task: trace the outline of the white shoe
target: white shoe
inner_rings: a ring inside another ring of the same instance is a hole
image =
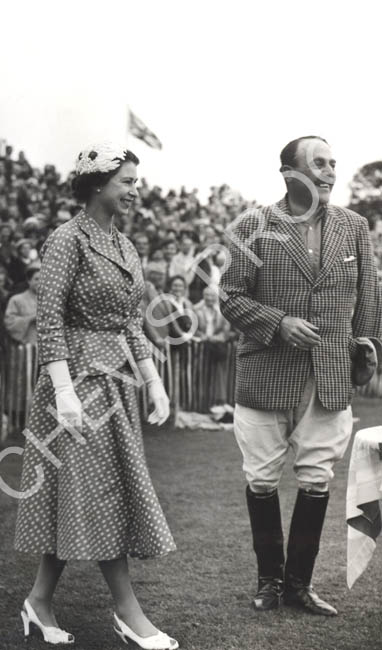
[[[136,634],[114,613],[114,617],[116,625],[114,625],[114,630],[123,641],[127,644],[131,641],[135,642],[138,646],[144,650],[177,650],[179,646],[178,642],[174,639],[170,638],[167,634],[159,631],[154,635],[147,637],[141,637]]]
[[[29,626],[32,624],[39,628],[43,636],[45,642],[56,645],[61,644],[73,644],[75,639],[73,635],[57,627],[49,626],[45,626],[41,623],[29,602],[25,599],[21,615],[24,626],[24,632],[25,638],[29,637],[31,631]]]

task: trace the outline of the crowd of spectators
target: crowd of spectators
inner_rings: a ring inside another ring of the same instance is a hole
[[[377,266],[380,285],[382,286],[382,214],[381,219],[376,221],[374,229],[371,233],[371,236],[373,244],[373,248],[376,262]]]
[[[217,287],[225,260],[225,230],[228,224],[245,209],[254,206],[226,185],[211,188],[210,195],[204,204],[200,201],[197,190],[187,191],[184,187],[178,192],[171,190],[165,192],[158,186],[151,187],[143,178],[140,183],[139,196],[127,217],[115,225],[134,242],[141,260],[145,279],[145,290],[142,305],[146,335],[160,348],[169,341],[175,345],[192,338],[220,343],[236,336],[220,314]],[[51,232],[74,216],[83,207],[74,200],[71,190],[72,173],[64,180],[51,163],[40,170],[32,166],[22,151],[16,155],[11,145],[6,145],[0,156],[0,316],[1,338],[3,342],[11,339],[23,343],[35,341],[35,317],[36,289],[38,285],[41,247]]]
[[[247,202],[227,185],[212,187],[207,202],[201,203],[197,189],[164,192],[159,186],[152,187],[143,178],[140,183],[139,196],[127,218],[116,224],[135,244],[142,263],[146,285],[142,306],[146,335],[159,347],[164,346],[166,340],[183,341],[190,337],[221,343],[234,336],[219,310],[217,287],[225,261],[225,229],[243,210],[255,206],[256,202]],[[35,341],[34,308],[40,261],[39,252],[48,235],[57,227],[72,218],[81,208],[71,195],[72,174],[63,180],[53,164],[48,164],[42,169],[33,168],[22,150],[16,155],[11,145],[5,145],[0,156],[0,327],[17,342]],[[372,233],[375,253],[382,281],[382,230],[377,222],[376,230]]]

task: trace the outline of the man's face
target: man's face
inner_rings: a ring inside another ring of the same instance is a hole
[[[151,270],[148,278],[152,283],[157,290],[163,290],[166,282],[166,277],[164,272],[162,272]]]
[[[214,306],[217,303],[218,299],[218,294],[213,290],[209,288],[206,288],[203,293],[203,295],[206,306],[210,307]]]
[[[149,238],[150,239],[154,239],[157,234],[157,229],[155,225],[151,223],[149,223],[145,228],[145,230]]]
[[[186,255],[191,251],[193,243],[192,239],[188,238],[189,237],[184,237],[181,242],[180,248],[181,246],[181,251]]]
[[[149,253],[149,241],[147,237],[146,236],[144,237],[138,237],[135,242],[137,251],[140,256],[147,256]]]
[[[177,252],[177,246],[175,242],[171,243],[169,243],[165,246],[163,250],[165,259],[167,262],[171,262],[171,261]]]
[[[306,202],[309,197],[312,203],[312,194],[316,195],[320,204],[326,204],[329,202],[332,189],[336,179],[336,174],[335,170],[336,162],[332,154],[330,147],[324,142],[318,139],[309,139],[299,142],[296,154],[296,164],[293,170],[304,176],[307,180],[307,184],[298,178],[290,178],[288,185],[288,190],[290,194],[294,194],[297,198],[301,198]],[[312,182],[314,186],[313,190],[311,186]]]

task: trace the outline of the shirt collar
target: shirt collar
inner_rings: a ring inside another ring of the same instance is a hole
[[[301,226],[307,225],[313,221],[316,225],[319,221],[323,224],[327,214],[328,204],[321,204],[314,218],[311,217],[309,220],[303,221],[297,221],[296,224]],[[286,210],[289,215],[293,217],[294,216],[291,211],[289,202],[288,193],[285,196],[285,204]]]

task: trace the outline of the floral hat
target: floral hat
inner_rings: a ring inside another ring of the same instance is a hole
[[[125,158],[126,150],[124,148],[117,146],[110,142],[100,142],[98,143],[93,143],[81,151],[76,160],[76,174],[79,175],[98,172],[105,173],[112,171],[118,168]]]

